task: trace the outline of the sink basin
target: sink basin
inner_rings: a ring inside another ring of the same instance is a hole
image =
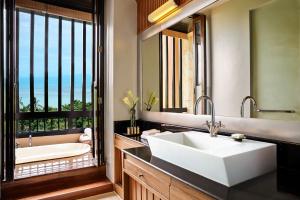
[[[188,170],[229,187],[264,174],[276,170],[276,146],[275,144],[251,140],[246,139],[241,142],[237,142],[226,136],[210,137],[210,135],[206,133],[190,131],[191,132],[169,133],[164,133],[153,136],[148,136],[147,138],[152,154],[152,155]]]

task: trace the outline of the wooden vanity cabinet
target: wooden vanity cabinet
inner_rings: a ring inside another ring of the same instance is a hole
[[[129,185],[129,187],[124,191],[124,199],[126,199],[125,197],[132,197],[127,199],[140,199],[138,197],[147,196],[146,200],[148,200],[148,192],[154,197],[158,199],[169,199],[169,191],[171,180],[169,176],[138,160],[130,156],[125,154],[124,156],[123,167],[124,176],[125,177],[124,185]],[[129,184],[132,182],[136,182],[136,184]]]
[[[133,157],[127,154],[124,154],[123,166],[124,182],[124,200],[154,200],[158,199],[165,200],[212,200],[215,199],[199,191],[168,175]]]
[[[114,144],[115,150],[115,171],[114,188],[121,198],[125,200],[210,200],[215,199],[195,189],[180,181],[141,161],[125,153],[121,153],[123,149],[145,146],[141,143],[117,134],[115,134]]]

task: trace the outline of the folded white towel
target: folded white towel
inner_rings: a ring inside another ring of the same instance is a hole
[[[152,135],[156,135],[154,134],[160,133],[160,130],[155,129],[151,129],[149,130],[143,131],[141,137],[141,138],[146,139],[147,139],[147,136]]]
[[[84,133],[80,135],[79,141],[82,142],[91,141],[92,139],[92,129],[90,128],[85,128],[84,131]]]
[[[84,130],[84,134],[88,135],[91,139],[92,136],[92,129],[90,128],[85,128]]]
[[[79,140],[79,142],[82,142],[91,141],[91,139],[88,135],[82,134],[81,133]]]

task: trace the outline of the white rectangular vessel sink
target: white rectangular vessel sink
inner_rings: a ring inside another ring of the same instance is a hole
[[[188,170],[229,187],[264,174],[276,170],[276,146],[275,144],[251,140],[246,139],[242,142],[238,142],[226,136],[210,137],[210,135],[206,133],[190,131],[192,132],[168,133],[164,133],[157,135],[147,137],[152,154],[152,155]]]

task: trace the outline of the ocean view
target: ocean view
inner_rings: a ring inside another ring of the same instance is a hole
[[[82,101],[83,63],[84,59],[83,49],[85,49],[86,77],[86,103],[91,102],[92,67],[92,24],[86,24],[86,40],[85,47],[83,40],[84,24],[81,22],[74,22],[74,100],[78,100]],[[31,63],[30,59],[31,53],[30,49],[31,25],[31,17],[30,13],[20,12],[19,15],[19,34],[18,43],[19,51],[18,55],[19,84],[19,99],[26,107],[30,101],[30,67]],[[34,23],[32,26],[34,27],[33,56],[34,95],[39,105],[44,106],[44,96],[45,50],[45,17],[41,15],[34,15]],[[49,17],[48,25],[50,30],[47,37],[48,39],[48,47],[47,51],[48,55],[48,101],[49,107],[57,108],[58,102],[58,71],[59,59],[58,55],[59,49],[59,20],[53,17]],[[66,20],[62,20],[62,29],[61,38],[62,42],[61,47],[62,99],[62,105],[70,104],[71,78],[71,31],[71,21]]]
[[[53,107],[57,107],[58,103],[58,77],[48,77],[48,102],[49,106]],[[19,96],[24,105],[28,105],[30,102],[30,84],[29,77],[19,77]],[[34,77],[34,93],[39,105],[44,106],[44,77]],[[69,104],[70,102],[70,89],[71,85],[69,76],[63,76],[62,79],[62,105]],[[82,101],[82,76],[77,74],[74,78],[74,99]],[[91,97],[92,77],[87,77],[86,98],[86,102],[91,102]]]

